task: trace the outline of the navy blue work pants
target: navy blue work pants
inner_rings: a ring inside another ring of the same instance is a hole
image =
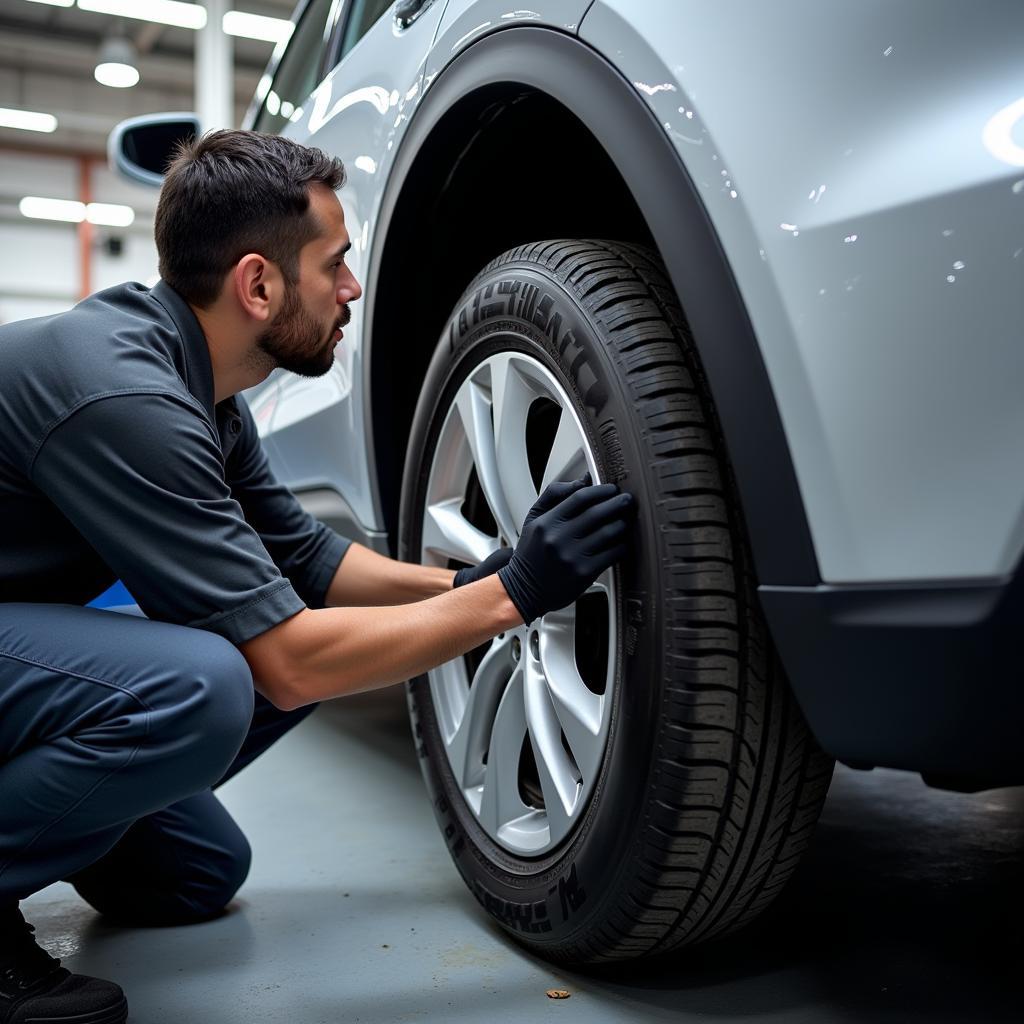
[[[244,835],[212,792],[306,716],[316,705],[284,713],[255,693],[248,665],[233,643],[211,632],[146,619],[135,605],[115,610],[59,604],[0,603],[0,910],[60,879],[70,881],[89,904],[114,919],[133,924],[180,924],[219,914],[246,877],[251,853]]]

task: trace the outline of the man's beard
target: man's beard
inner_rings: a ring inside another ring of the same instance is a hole
[[[283,306],[266,330],[257,340],[257,347],[273,360],[274,365],[306,377],[320,377],[330,370],[334,362],[332,341],[335,328],[332,324],[330,336],[325,336],[323,327],[303,306],[296,287],[287,285]],[[349,319],[348,306],[341,319],[342,327]]]

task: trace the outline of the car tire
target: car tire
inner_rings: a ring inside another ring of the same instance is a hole
[[[603,746],[586,779],[577,780],[587,799],[571,817],[528,783],[530,752],[539,766],[536,740],[528,723],[516,789],[502,790],[535,812],[513,821],[515,828],[548,818],[548,839],[524,839],[507,823],[489,827],[447,750],[437,671],[410,682],[406,690],[418,755],[437,819],[455,865],[483,908],[523,944],[554,962],[581,965],[659,954],[726,935],[752,920],[778,895],[806,847],[826,795],[833,765],[812,739],[793,697],[761,612],[741,512],[709,392],[681,309],[657,255],[635,245],[599,240],[552,240],[520,246],[490,262],[468,287],[450,317],[432,358],[414,418],[404,476],[400,522],[402,558],[455,566],[473,561],[424,552],[429,489],[459,461],[449,454],[440,470],[438,454],[469,380],[487,402],[486,380],[496,380],[501,364],[529,374],[572,407],[594,475],[634,494],[638,510],[629,556],[608,577],[607,631],[616,641],[608,654]],[[516,540],[480,507],[481,472],[474,463],[460,515],[472,518],[493,547]],[[495,753],[486,748],[480,792],[501,779]],[[465,679],[474,679],[488,645],[465,656]]]

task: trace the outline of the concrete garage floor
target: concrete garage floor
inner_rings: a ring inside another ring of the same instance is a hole
[[[74,970],[115,979],[127,989],[134,1024],[400,1022],[705,1021],[726,1022],[977,1022],[1022,1020],[1024,1001],[1019,982],[1024,941],[1024,789],[968,796],[930,791],[916,777],[890,772],[858,773],[839,768],[810,856],[785,895],[764,920],[736,941],[693,953],[677,967],[602,969],[596,976],[558,970],[522,951],[482,914],[458,878],[435,827],[410,741],[400,689],[325,706],[220,792],[255,847],[253,870],[230,915],[192,928],[145,930],[108,928],[66,885],[56,885],[23,904],[41,939]],[[544,996],[551,987],[569,988],[572,998],[555,1003]]]

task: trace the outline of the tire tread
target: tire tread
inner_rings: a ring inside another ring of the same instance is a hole
[[[611,961],[671,952],[697,942],[720,938],[748,923],[776,898],[801,858],[827,793],[833,763],[815,745],[794,701],[759,610],[749,548],[725,448],[685,318],[658,258],[638,245],[598,240],[553,241],[519,247],[493,261],[485,271],[526,260],[558,278],[600,329],[646,432],[663,521],[662,554],[672,592],[664,603],[666,662],[656,754],[650,775],[643,820],[617,902],[600,927],[543,954],[568,963]]]

